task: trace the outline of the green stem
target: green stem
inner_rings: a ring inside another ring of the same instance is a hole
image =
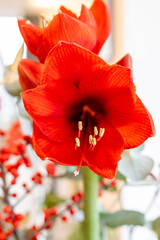
[[[98,176],[87,167],[83,167],[84,185],[84,212],[85,216],[84,227],[84,240],[100,240],[100,223],[97,200],[98,198]]]

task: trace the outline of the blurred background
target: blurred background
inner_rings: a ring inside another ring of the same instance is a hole
[[[152,115],[156,126],[156,137],[146,141],[143,153],[153,159],[155,164],[153,171],[154,175],[159,175],[160,161],[160,74],[160,0],[111,0],[107,1],[112,13],[113,24],[112,33],[101,51],[100,56],[110,63],[114,63],[127,53],[131,54],[133,61],[133,75],[138,94]],[[18,29],[17,22],[17,17],[24,17],[30,20],[36,24],[39,24],[39,14],[43,13],[48,14],[53,14],[57,13],[59,6],[64,5],[68,8],[79,14],[82,2],[89,8],[93,1],[91,0],[40,0],[0,0],[0,81],[2,81],[6,67],[13,63],[16,55],[23,42],[22,38]],[[126,209],[131,209],[145,212],[154,195],[155,190],[155,186],[151,185],[147,186],[139,184],[137,187],[136,183],[134,186],[127,185],[123,189],[121,196],[121,200],[122,206]],[[8,128],[9,124],[16,118],[14,105],[12,100],[1,85],[0,93],[2,109],[0,112],[0,127]],[[141,227],[136,227],[132,236],[132,240],[142,239],[143,240],[157,239],[157,237],[149,228]],[[147,218],[152,220],[160,215],[160,196],[155,200],[153,208],[147,214]],[[124,227],[121,231],[121,239],[126,240],[131,240],[129,237],[129,227]],[[24,57],[30,56],[25,47],[24,52]]]

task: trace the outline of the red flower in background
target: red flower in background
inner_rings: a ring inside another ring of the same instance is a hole
[[[40,83],[41,76],[43,67],[43,65],[42,63],[38,63],[30,59],[22,59],[19,63],[18,65],[19,81],[23,90],[25,90],[33,88],[39,85]]]
[[[21,86],[24,91],[30,89],[34,88],[39,85],[40,85],[40,81],[42,73],[43,68],[43,64],[42,63],[38,63],[30,59],[23,59],[19,61],[18,67],[19,79]],[[118,62],[116,64],[123,66],[132,68],[132,59],[130,55],[128,54],[127,54]]]
[[[135,87],[132,80],[132,69],[119,65],[131,66],[129,54],[124,62],[124,58],[118,63],[121,64],[109,65],[93,53],[75,44],[71,44],[63,42],[52,49],[46,59],[44,66],[40,85],[35,88],[22,93],[22,97],[26,109],[33,119],[33,142],[34,148],[39,157],[43,159],[47,157],[57,164],[78,166],[77,174],[81,165],[88,165],[91,170],[100,175],[112,179],[115,175],[121,155],[124,149],[138,146],[154,134],[154,124],[151,116],[135,92]]]
[[[95,0],[93,4],[89,10],[82,4],[81,14],[78,18],[75,14],[63,7],[60,8],[60,13],[53,17],[53,18],[49,23],[44,20],[44,24],[43,28],[37,26],[33,24],[29,21],[25,19],[19,19],[18,22],[19,28],[21,33],[28,48],[31,53],[39,58],[40,62],[44,62],[46,57],[48,53],[59,41],[63,40],[69,42],[73,42],[78,44],[96,53],[98,53],[109,35],[111,30],[111,16],[108,8],[105,3],[101,0]]]

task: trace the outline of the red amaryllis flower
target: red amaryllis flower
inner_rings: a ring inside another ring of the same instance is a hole
[[[40,62],[44,62],[46,57],[48,53],[59,41],[63,40],[69,42],[73,42],[78,44],[84,47],[97,53],[99,52],[102,46],[108,37],[110,33],[111,29],[111,16],[108,8],[102,0],[95,0],[93,4],[89,10],[82,4],[81,14],[78,18],[75,14],[63,7],[60,8],[60,13],[53,17],[53,19],[49,22],[43,18],[43,29],[33,24],[29,21],[25,19],[19,19],[18,22],[19,28],[21,33],[28,48],[31,53],[39,58]]]
[[[19,81],[23,90],[25,90],[29,89],[34,88],[40,84],[40,80],[42,72],[43,66],[43,64],[42,63],[38,63],[30,59],[22,59],[19,63],[18,65]]]
[[[78,173],[81,165],[86,165],[97,174],[108,178],[112,178],[116,175],[117,166],[124,148],[131,148],[139,145],[154,134],[154,125],[151,116],[135,92],[135,87],[132,80],[132,69],[118,65],[109,65],[93,53],[74,44],[62,42],[52,49],[46,59],[43,70],[41,81],[39,86],[22,93],[23,101],[26,109],[33,119],[33,142],[34,148],[39,157],[43,159],[47,157],[56,163],[64,165],[77,165],[78,167],[76,174]]]
[[[25,90],[29,89],[34,88],[39,85],[40,85],[40,81],[42,73],[43,65],[42,63],[38,63],[30,59],[21,59],[18,66],[19,79],[22,89]],[[132,68],[132,59],[130,55],[128,54],[116,63],[117,64],[123,66]]]

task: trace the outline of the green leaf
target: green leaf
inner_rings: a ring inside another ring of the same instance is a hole
[[[115,178],[126,182],[126,177],[123,175],[122,175],[118,170]]]
[[[52,193],[48,193],[45,198],[44,205],[45,206],[49,208],[56,205],[60,203],[62,203],[66,200],[64,199],[63,199]]]
[[[160,217],[159,217],[152,222],[152,227],[153,231],[157,234],[159,240],[160,240]]]
[[[112,213],[102,213],[101,215],[101,219],[102,223],[108,226],[109,227],[114,228],[119,227],[125,225],[138,225],[143,226],[145,221],[144,218],[144,214],[141,213],[136,211],[123,210]]]
[[[131,150],[127,150],[123,152],[121,161],[119,163],[119,169],[118,167],[119,172],[127,178],[128,178],[134,181],[139,181],[145,179],[150,173],[152,169],[154,164],[153,160],[149,157],[138,154],[138,152],[133,149]]]

